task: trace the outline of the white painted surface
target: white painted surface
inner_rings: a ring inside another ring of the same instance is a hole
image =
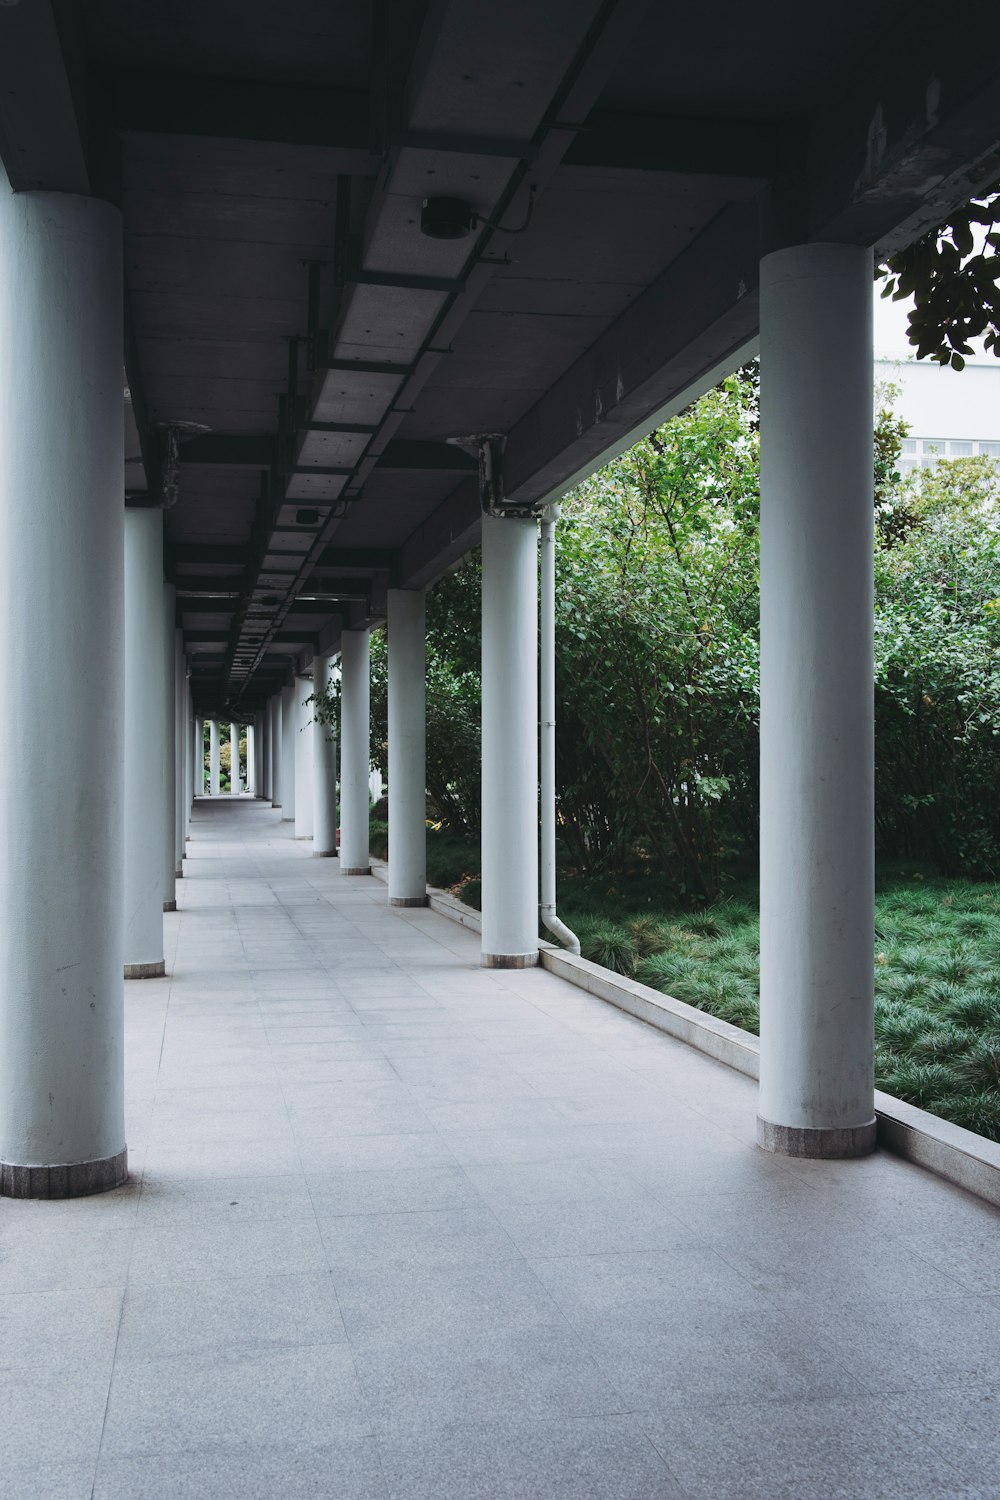
[[[334,726],[323,724],[314,716],[311,731],[313,766],[313,852],[317,855],[330,856],[336,854],[337,750]],[[333,657],[319,656],[313,660],[314,688],[318,694],[323,692],[330,684],[333,668]]]
[[[187,809],[190,804],[190,722],[189,713],[190,709],[185,657],[183,647],[183,633],[175,624],[173,631],[174,653],[175,743],[175,765],[174,832],[176,869],[180,872],[185,846]]]
[[[296,772],[295,747],[298,725],[298,716],[296,711],[294,685],[288,685],[281,690],[281,731],[282,735],[281,758],[281,799],[282,821],[295,822],[295,776]]]
[[[537,523],[533,520],[484,516],[482,526],[483,597],[482,604],[482,945],[484,961],[495,957],[538,962],[538,798]]]
[[[297,675],[295,682],[296,727],[295,738],[295,767],[296,785],[295,808],[295,837],[301,839],[310,839],[313,833],[313,751],[311,725],[312,705],[306,702],[312,695],[312,680]]]
[[[369,869],[369,790],[368,783],[370,756],[370,645],[368,631],[344,630],[341,639],[341,828],[340,871],[365,870]]]
[[[388,699],[389,902],[417,902],[426,899],[426,746],[425,591],[389,589],[387,599]]]
[[[163,567],[163,514],[161,509],[129,507],[125,513],[125,716],[123,737],[125,809],[125,886],[124,899],[125,965],[144,965],[164,962],[163,917],[165,886],[167,729],[166,714]]]
[[[176,719],[177,703],[175,626],[176,610],[176,591],[173,585],[163,583],[162,592],[164,620],[163,633],[163,657],[161,689],[164,705],[162,796],[163,804],[163,854],[164,868],[163,901],[168,904],[176,900],[176,875],[178,860],[176,845],[177,799],[177,728]]]
[[[210,795],[215,796],[220,795],[220,742],[219,725],[217,719],[211,719],[210,724],[209,786]]]
[[[123,1117],[122,836],[121,759],[105,747],[123,719],[123,507],[121,221],[118,211],[100,200],[36,192],[12,195],[0,173],[0,639],[0,694],[10,726],[0,765],[0,1160],[15,1165],[49,1165],[100,1160],[120,1153],[125,1145]]]
[[[271,698],[271,747],[272,755],[271,762],[272,808],[281,808],[283,768],[282,767],[283,734],[282,713],[282,697],[280,691]]]
[[[556,528],[561,513],[559,505],[550,505],[543,510],[540,528],[540,627],[539,631],[540,683],[540,824],[541,846],[540,875],[540,913],[543,924],[570,952],[579,955],[580,941],[567,925],[558,918],[556,907],[556,788],[555,765],[556,736],[555,623],[555,576]]]
[[[776,252],[762,261],[761,300],[762,443],[761,514],[761,1120],[796,1129],[853,1130],[873,1120],[873,544],[871,382],[871,257],[869,251],[845,245],[816,244]]]

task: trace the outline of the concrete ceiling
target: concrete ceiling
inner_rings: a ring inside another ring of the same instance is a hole
[[[287,0],[282,6],[166,0],[23,0],[0,8],[0,154],[13,187],[91,192],[121,203],[126,236],[127,503],[159,503],[165,429],[181,433],[179,499],[165,514],[167,556],[200,708],[250,711],[319,649],[335,649],[341,629],[379,619],[387,587],[431,582],[477,541],[480,510],[474,460],[448,440],[477,432],[504,433],[506,494],[519,503],[545,498],[741,357],[756,333],[759,256],[804,238],[848,240],[886,248],[905,243],[1000,172],[1000,11],[960,2],[948,8],[902,0],[841,0],[832,26],[791,0],[687,9],[635,0],[445,0],[424,6],[387,0]],[[444,195],[465,199],[480,218],[468,238],[438,241],[420,233],[421,200]]]

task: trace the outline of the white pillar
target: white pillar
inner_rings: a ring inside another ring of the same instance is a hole
[[[247,738],[247,792],[256,797],[259,795],[261,785],[260,764],[261,738],[259,731],[260,723],[260,714],[255,714],[252,720],[248,723],[246,732]]]
[[[163,512],[157,508],[129,508],[125,516],[125,718],[123,739],[125,811],[125,891],[124,895],[125,977],[135,979],[157,977],[164,974],[163,915],[165,896],[166,805],[165,780],[167,762],[163,578]]]
[[[337,806],[336,772],[337,768],[336,737],[333,725],[322,723],[314,711],[311,733],[313,761],[313,853],[318,856],[336,856]],[[313,659],[314,693],[323,694],[329,686],[334,660],[328,655]]]
[[[121,218],[115,207],[96,199],[38,191],[12,195],[0,170],[0,641],[0,695],[10,724],[0,770],[0,1195],[59,1198],[118,1186],[127,1176],[123,1107],[122,838],[121,762],[111,753],[82,754],[80,735],[97,747],[123,720],[123,505]]]
[[[273,809],[281,809],[282,785],[282,754],[283,744],[282,699],[280,693],[276,693],[271,699],[271,804]]]
[[[762,492],[761,496],[761,1050],[758,1143],[769,1150],[808,1156],[859,1156],[875,1147],[873,1060],[873,945],[874,941],[872,263],[871,251],[847,245],[818,243],[774,252],[761,262]]]
[[[387,603],[388,683],[388,780],[389,824],[388,899],[391,906],[409,907],[427,905],[426,870],[425,596],[423,590],[389,589]]]
[[[312,716],[312,705],[306,702],[312,695],[312,681],[298,675],[295,679],[295,701],[296,719],[295,742],[295,838],[300,839],[311,839],[313,832],[313,762],[311,724]]]
[[[194,796],[204,796],[204,784],[205,780],[204,765],[204,732],[205,722],[200,716],[195,719],[193,748]]]
[[[368,630],[344,630],[341,639],[341,818],[340,869],[344,875],[369,875],[369,790],[368,783],[370,759],[370,644]]]
[[[239,795],[241,786],[239,738],[239,725],[231,722],[229,728],[230,752],[230,795]]]
[[[178,765],[176,751],[176,659],[175,643],[176,589],[168,583],[162,583],[164,623],[163,634],[162,691],[164,700],[162,761],[163,775],[162,788],[163,810],[163,911],[176,911],[176,806],[177,802],[176,781]]]
[[[295,822],[295,748],[298,725],[294,685],[288,685],[281,690],[281,723],[282,729],[281,770],[282,776],[281,793],[282,821]]]
[[[220,742],[219,723],[214,717],[210,722],[209,790],[211,796],[215,797],[220,795]]]
[[[189,780],[190,764],[189,699],[182,631],[174,626],[174,661],[176,774],[174,808],[175,828],[175,873],[178,878],[183,876],[183,861],[186,832],[187,809],[190,804]]]
[[[537,523],[532,519],[483,517],[482,529],[482,964],[487,967],[527,967],[538,963],[538,684],[537,651]]]

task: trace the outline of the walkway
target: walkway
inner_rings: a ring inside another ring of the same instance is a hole
[[[857,1164],[783,1163],[753,1148],[753,1085],[543,972],[483,973],[473,936],[428,911],[388,913],[381,883],[341,877],[260,803],[199,802],[178,914],[168,921],[170,979],[128,986],[131,1185],[115,1195],[63,1203],[0,1203],[0,1497],[120,1500],[673,1500],[883,1500],[1000,1495],[1000,1215],[913,1168],[882,1155]]]

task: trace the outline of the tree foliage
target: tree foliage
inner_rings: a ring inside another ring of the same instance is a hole
[[[875,273],[887,283],[881,295],[896,301],[913,298],[915,305],[908,318],[908,339],[916,348],[917,359],[928,357],[961,371],[966,357],[975,352],[969,340],[983,338],[984,347],[1000,358],[1000,182],[985,194],[970,201],[949,220],[891,256]]]
[[[669,876],[676,892],[707,899],[716,894],[723,863],[755,841],[758,665],[758,566],[757,562],[758,456],[756,386],[751,372],[734,376],[602,470],[567,498],[557,566],[557,774],[564,832],[582,868],[616,867],[638,846]]]

